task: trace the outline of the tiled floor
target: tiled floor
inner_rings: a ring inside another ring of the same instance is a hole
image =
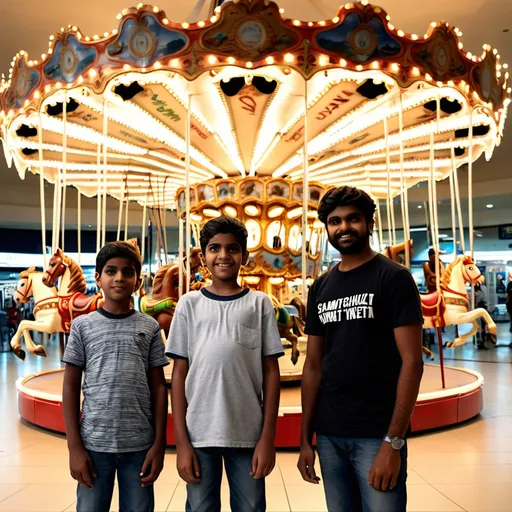
[[[413,437],[410,441],[409,474],[409,512],[444,512],[459,511],[482,512],[512,512],[512,364],[512,349],[507,346],[512,340],[507,325],[501,323],[498,342],[504,346],[479,352],[470,345],[456,349],[445,349],[447,364],[479,370],[485,377],[484,398],[484,410],[481,416],[459,427]],[[20,421],[17,412],[15,382],[18,377],[31,373],[60,366],[56,347],[51,346],[49,358],[43,359],[28,355],[24,364],[9,353],[0,354],[0,512],[55,512],[75,510],[75,485],[67,470],[68,460],[65,438]],[[291,511],[318,512],[326,510],[322,487],[305,484],[296,470],[297,451],[279,451],[277,468],[267,481],[268,510],[275,512]],[[156,511],[184,511],[185,486],[176,473],[174,450],[167,450],[165,469],[156,485]],[[222,489],[224,509],[228,510],[229,488],[225,484]],[[117,510],[117,498],[112,505],[112,510]],[[445,335],[450,338],[450,330]]]

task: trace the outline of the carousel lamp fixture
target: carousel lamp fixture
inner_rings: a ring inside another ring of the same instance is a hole
[[[246,214],[252,217],[255,217],[259,215],[260,213],[260,209],[256,206],[251,204],[245,206],[244,210]]]

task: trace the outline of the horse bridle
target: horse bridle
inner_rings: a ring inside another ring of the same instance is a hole
[[[31,296],[30,293],[32,289],[32,277],[33,276],[29,275],[24,279],[27,279],[27,285],[25,289],[25,293],[21,292],[17,286],[16,293],[20,294],[24,299],[28,299]]]
[[[464,279],[465,279],[465,282],[473,283],[474,280],[471,278],[466,269],[466,266],[473,265],[473,266],[476,264],[472,263],[466,263],[468,264],[463,264],[462,274]]]
[[[58,265],[57,262],[53,267],[49,266],[49,267],[45,272],[48,276],[48,280],[44,279],[42,280],[44,281],[48,281],[48,283],[44,283],[48,286],[52,286],[55,284],[54,279],[56,279],[55,274],[57,274],[60,267],[64,267],[64,269],[69,266],[69,265],[64,262],[61,257],[60,263],[59,261]]]

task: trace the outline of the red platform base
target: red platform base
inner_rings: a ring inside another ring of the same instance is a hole
[[[445,367],[446,389],[442,389],[439,365],[426,365],[418,399],[411,422],[412,432],[418,432],[453,425],[463,422],[479,414],[483,407],[483,395],[482,390],[483,378],[479,373],[465,369]],[[19,400],[19,412],[21,417],[34,424],[55,431],[65,433],[65,429],[62,406],[62,393],[63,369],[30,375],[18,380],[17,385]],[[299,447],[301,419],[300,396],[300,387],[283,387],[281,393],[281,405],[277,425],[276,447]],[[167,439],[168,445],[174,445],[174,432],[171,409],[168,416]]]

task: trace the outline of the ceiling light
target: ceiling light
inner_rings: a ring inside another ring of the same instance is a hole
[[[418,205],[418,209],[422,209],[424,207],[422,205]]]
[[[491,209],[495,206],[492,204],[488,204],[487,203],[486,208]]]

